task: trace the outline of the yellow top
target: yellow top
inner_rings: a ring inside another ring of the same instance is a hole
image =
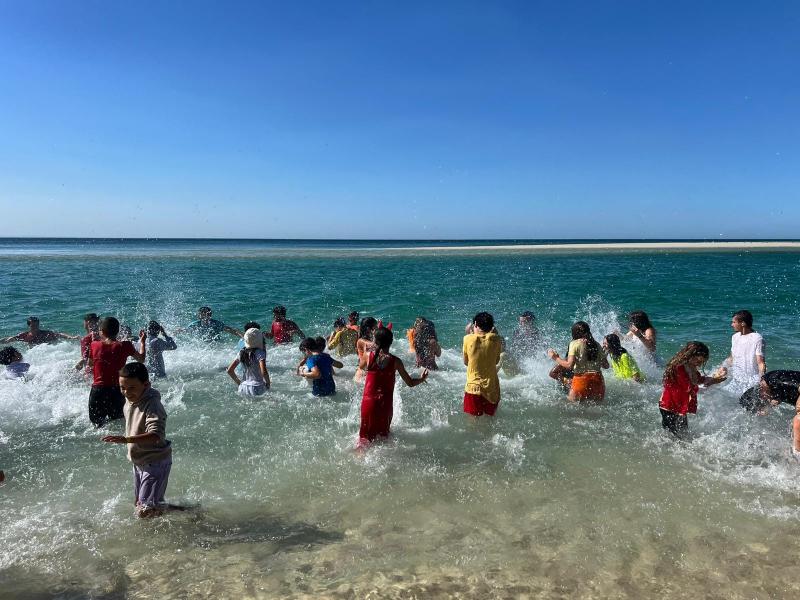
[[[356,353],[356,344],[358,337],[357,332],[349,328],[345,328],[336,332],[336,333],[329,343],[327,348],[333,349],[338,347],[337,353],[339,357],[343,357]]]
[[[497,368],[501,352],[501,339],[496,333],[474,333],[464,336],[463,343],[463,353],[467,360],[467,379],[465,387],[465,393],[479,395],[495,405],[500,399],[500,389]]]

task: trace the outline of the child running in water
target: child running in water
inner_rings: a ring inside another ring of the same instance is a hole
[[[704,343],[697,341],[690,341],[668,361],[663,377],[663,390],[659,405],[662,418],[662,427],[677,436],[682,437],[688,434],[688,424],[687,413],[697,413],[697,393],[700,384],[708,386],[720,383],[726,379],[724,369],[720,370],[717,376],[709,377],[703,375],[698,371],[707,361],[709,357],[709,349]]]
[[[640,383],[644,383],[645,378],[634,359],[621,344],[619,336],[614,333],[605,336],[603,343],[603,348],[607,353],[610,364],[616,377],[620,379],[630,379]]]
[[[255,397],[265,394],[270,387],[270,377],[265,363],[266,355],[264,348],[264,335],[259,329],[251,328],[244,333],[244,347],[228,367],[227,373],[238,387],[239,394],[243,396]],[[244,380],[240,379],[236,372],[236,370],[240,363],[244,366]]]
[[[392,331],[386,328],[378,328],[374,334],[374,348],[366,352],[359,362],[359,368],[367,373],[361,408],[361,421],[358,448],[362,448],[378,437],[388,437],[393,413],[393,397],[396,375],[398,372],[404,381],[410,388],[423,383],[429,374],[425,369],[419,378],[412,378],[407,372],[401,360],[389,352],[394,337]]]
[[[463,405],[464,412],[477,417],[485,414],[491,416],[495,414],[500,401],[500,384],[497,370],[503,348],[502,338],[495,332],[493,316],[487,312],[481,312],[476,314],[471,324],[470,332],[464,336],[462,350],[464,363],[467,367],[467,377],[464,390]]]
[[[317,396],[331,396],[336,394],[336,386],[333,377],[333,367],[341,368],[345,365],[339,361],[334,359],[328,354],[324,352],[326,344],[324,337],[307,338],[301,343],[300,348],[306,355],[305,370],[298,366],[297,375],[312,380],[312,395]]]
[[[585,321],[579,321],[573,324],[571,331],[572,341],[569,345],[567,360],[562,359],[554,349],[548,350],[548,354],[552,360],[565,369],[574,371],[568,395],[568,401],[588,400],[593,401],[604,401],[605,387],[602,369],[610,368],[604,351],[592,335],[589,326]]]

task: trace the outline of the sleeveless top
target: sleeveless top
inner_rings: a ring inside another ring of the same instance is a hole
[[[692,383],[685,365],[681,365],[676,370],[674,381],[665,382],[659,406],[663,410],[681,415],[697,412],[697,394],[699,386]]]
[[[378,366],[375,352],[370,352],[368,361],[364,393],[364,398],[377,400],[382,399],[392,400],[396,377],[395,364],[396,357],[390,354],[382,369]]]

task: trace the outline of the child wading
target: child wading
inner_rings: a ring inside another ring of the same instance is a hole
[[[124,413],[126,421],[125,436],[112,435],[101,438],[105,443],[127,443],[128,457],[133,464],[135,506],[138,517],[151,517],[160,515],[168,507],[164,499],[172,464],[172,451],[171,442],[166,439],[166,413],[160,399],[160,393],[151,387],[147,368],[141,363],[131,363],[124,366],[119,372],[119,384],[127,400],[124,406]]]
[[[640,383],[644,382],[645,378],[634,359],[621,344],[619,336],[614,333],[605,336],[603,343],[603,348],[608,354],[608,358],[612,369],[616,377],[620,379],[631,379]]]
[[[462,350],[464,363],[467,367],[467,378],[464,390],[463,405],[464,412],[474,416],[488,415],[494,416],[500,401],[500,387],[497,366],[500,361],[503,343],[500,336],[494,332],[494,320],[492,315],[487,312],[481,312],[476,314],[471,325],[468,330],[472,332],[464,336]]]
[[[563,368],[574,372],[571,382],[568,397],[569,401],[583,400],[602,401],[605,395],[605,385],[602,370],[609,367],[605,353],[592,335],[588,323],[579,321],[573,324],[571,331],[573,340],[569,345],[567,360],[562,359],[553,349],[548,350],[549,357]]]
[[[725,380],[725,372],[722,368],[718,376],[706,377],[697,370],[704,365],[709,357],[709,349],[704,343],[697,341],[691,341],[670,359],[666,367],[663,377],[663,390],[659,405],[662,418],[662,427],[679,436],[688,435],[688,424],[687,413],[697,413],[697,392],[701,384],[708,386],[720,383]]]
[[[336,386],[333,377],[333,367],[341,368],[345,365],[339,361],[334,359],[328,354],[324,352],[326,344],[324,337],[306,338],[300,346],[301,351],[306,354],[305,371],[298,367],[297,374],[312,381],[312,395],[317,396],[331,396],[336,394]]]
[[[377,437],[388,437],[393,413],[393,396],[396,376],[397,372],[410,388],[425,382],[428,374],[427,370],[423,370],[420,378],[412,378],[407,372],[401,360],[389,352],[393,339],[392,331],[381,327],[375,331],[374,338],[375,349],[365,353],[359,362],[359,368],[366,373],[365,385],[361,408],[361,421],[358,447],[363,447]]]
[[[244,347],[228,367],[227,373],[238,387],[238,391],[240,395],[253,397],[265,394],[270,386],[270,377],[265,363],[266,355],[264,348],[264,335],[259,329],[249,328],[243,335]],[[236,372],[236,368],[241,363],[244,367],[244,378],[240,379]]]
[[[146,357],[145,338],[144,330],[140,331],[139,353],[130,341],[121,342],[116,340],[120,327],[119,321],[113,317],[107,317],[101,322],[100,329],[102,340],[91,342],[88,363],[93,373],[93,381],[89,398],[89,419],[97,427],[104,425],[107,421],[122,418],[125,400],[120,389],[119,372],[130,356],[139,362],[144,362]]]

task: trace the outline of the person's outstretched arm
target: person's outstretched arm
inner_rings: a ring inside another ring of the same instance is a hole
[[[400,359],[395,358],[395,368],[405,383],[410,387],[414,387],[422,383],[427,379],[428,373],[428,369],[423,369],[421,376],[418,378],[413,378],[409,375]]]
[[[550,358],[560,366],[570,371],[574,366],[576,359],[574,355],[570,356],[565,360],[561,358],[559,354],[553,349],[549,349],[547,353]]]
[[[61,338],[59,339],[77,340],[81,339],[81,336],[77,335],[72,335],[62,332],[54,332],[56,337]]]
[[[240,338],[244,337],[243,336],[243,335],[239,330],[234,328],[227,325],[223,325],[223,330],[227,332]]]

